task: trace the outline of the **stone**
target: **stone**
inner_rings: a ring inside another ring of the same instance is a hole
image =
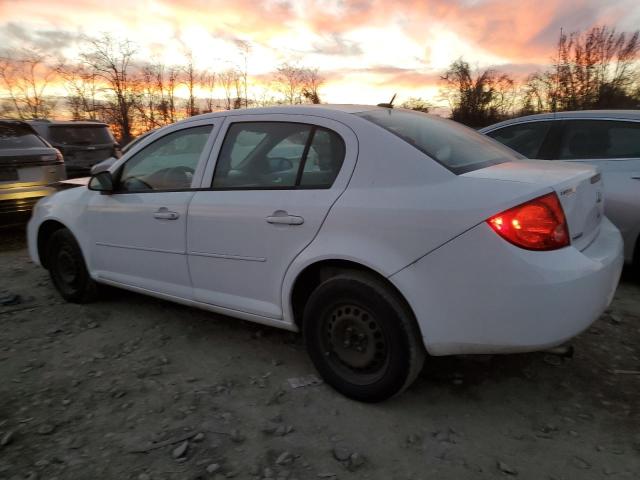
[[[543,357],[543,361],[548,364],[556,367],[562,365],[562,358],[556,355],[548,354]]]
[[[221,470],[221,466],[217,463],[210,463],[206,468],[207,473],[212,474],[214,474],[220,471]]]
[[[0,439],[0,447],[3,447],[10,444],[13,440],[14,436],[14,431],[7,431]]]
[[[265,467],[262,473],[264,478],[273,478],[274,474],[274,471],[269,467]]]
[[[236,443],[240,443],[244,442],[245,438],[238,429],[233,429],[231,432],[231,440]]]
[[[56,427],[55,426],[55,425],[44,423],[46,424],[39,425],[41,426],[37,429],[37,433],[41,435],[48,435],[54,432]]]
[[[292,454],[288,451],[283,451],[278,457],[275,461],[276,465],[287,465],[293,462],[294,458]]]
[[[518,475],[518,471],[514,468],[506,463],[502,461],[498,461],[497,464],[498,469],[504,473],[508,475],[514,475],[512,476]]]
[[[337,461],[344,462],[349,460],[351,456],[352,452],[348,447],[343,444],[338,444],[334,445],[332,452],[334,457]]]
[[[582,469],[589,469],[591,468],[591,464],[585,460],[579,457],[575,456],[574,456],[572,460],[572,464],[576,467]]]
[[[360,454],[356,452],[355,452],[350,455],[348,469],[352,471],[353,471],[359,468],[363,465],[364,465],[365,461],[364,457]]]
[[[177,459],[185,457],[189,446],[189,441],[185,441],[173,449],[172,454],[175,459]]]

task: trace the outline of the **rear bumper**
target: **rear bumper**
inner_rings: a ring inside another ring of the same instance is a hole
[[[501,240],[484,222],[392,276],[391,280],[405,295],[418,320],[427,350],[432,355],[523,352],[539,350],[563,343],[589,327],[601,314],[611,301],[618,283],[623,263],[623,244],[619,231],[605,217],[598,235],[583,251],[570,247],[550,252],[534,252],[521,249]]]
[[[14,218],[18,223],[21,219],[29,216],[35,204],[42,198],[55,192],[56,188],[49,186],[35,186],[33,187],[17,188],[4,190],[0,189],[0,218],[2,218],[2,224],[12,223]]]

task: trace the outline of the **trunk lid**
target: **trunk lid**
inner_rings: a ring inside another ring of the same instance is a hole
[[[515,182],[537,185],[541,187],[541,194],[546,193],[546,189],[551,188],[556,192],[562,205],[567,222],[572,245],[581,250],[587,247],[597,234],[604,214],[603,186],[600,172],[596,167],[589,165],[580,165],[554,161],[533,160],[507,162],[464,174],[465,177]]]

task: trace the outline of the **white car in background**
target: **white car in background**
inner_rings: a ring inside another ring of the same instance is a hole
[[[556,160],[597,166],[602,173],[605,198],[605,213],[620,230],[624,241],[626,262],[640,272],[640,110],[600,110],[596,111],[570,111],[527,116],[511,119],[479,130],[530,159]]]
[[[324,379],[342,394],[364,401],[380,401],[404,390],[419,373],[426,355],[521,352],[542,349],[562,343],[588,327],[611,302],[622,267],[622,242],[619,232],[603,215],[600,174],[592,166],[516,161],[514,152],[459,124],[432,116],[398,109],[362,106],[300,106],[219,112],[191,118],[153,132],[107,170],[93,176],[88,186],[63,191],[39,202],[27,230],[32,259],[49,270],[54,284],[68,302],[90,301],[100,283],[116,286],[247,320],[304,333],[310,356]]]

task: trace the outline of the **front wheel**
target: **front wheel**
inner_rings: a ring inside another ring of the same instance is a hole
[[[94,299],[97,293],[97,285],[89,275],[80,247],[71,232],[67,228],[62,228],[54,233],[49,240],[47,246],[47,254],[48,266],[51,278],[56,288],[65,300],[75,303],[87,303]]]
[[[342,394],[353,399],[368,402],[378,402],[400,393],[412,383],[421,370],[425,355],[421,337],[414,318],[408,308],[393,290],[373,275],[359,272],[349,272],[331,278],[322,283],[312,293],[305,307],[303,325],[305,340],[311,359],[326,382]]]

